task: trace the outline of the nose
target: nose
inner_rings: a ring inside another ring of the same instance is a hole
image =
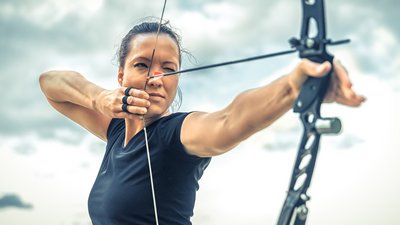
[[[152,78],[151,77],[148,81],[148,84],[149,86],[158,88],[162,86],[163,85],[162,78],[164,76],[160,76]],[[156,71],[153,74],[153,76],[156,76],[162,74],[162,72]]]

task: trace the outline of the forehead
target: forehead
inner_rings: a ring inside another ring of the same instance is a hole
[[[144,34],[138,34],[131,40],[130,45],[130,53],[135,55],[139,54],[145,56],[152,53],[155,46],[156,48],[156,54],[161,53],[164,55],[171,55],[171,57],[179,57],[179,49],[177,44],[174,39],[172,39],[169,35],[165,34],[160,34],[156,44],[156,34],[154,33]]]

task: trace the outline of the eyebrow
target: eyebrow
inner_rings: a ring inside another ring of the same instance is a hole
[[[136,57],[130,60],[129,63],[130,64],[136,61],[145,61],[150,62],[150,59],[146,57],[140,56],[138,57]]]
[[[145,61],[149,63],[151,60],[148,58],[147,57],[139,56],[140,57],[136,57],[129,61],[129,64],[131,64],[136,61]],[[162,64],[173,64],[173,65],[178,67],[179,66],[179,62],[169,61],[171,60],[165,60],[167,61],[162,61]]]
[[[179,63],[171,61],[164,61],[161,63],[166,64],[172,64],[178,66]]]

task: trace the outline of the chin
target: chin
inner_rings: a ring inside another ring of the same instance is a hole
[[[150,107],[148,110],[148,111],[145,117],[149,118],[153,118],[156,119],[164,116],[170,114],[169,110],[164,108],[154,107]]]

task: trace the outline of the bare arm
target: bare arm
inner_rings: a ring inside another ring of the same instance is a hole
[[[309,61],[303,61],[289,74],[284,76],[265,86],[247,91],[239,95],[225,108],[217,112],[209,113],[196,112],[189,115],[185,120],[182,127],[181,138],[182,142],[189,153],[194,155],[203,156],[212,156],[221,154],[228,151],[253,134],[267,127],[279,118],[291,108],[298,95],[303,82],[306,80],[308,74],[312,76],[322,76],[330,70],[331,66],[328,62],[320,65]],[[332,82],[332,87],[327,96],[329,101],[336,101],[340,103],[352,106],[356,106],[360,105],[364,98],[356,94],[351,88],[350,82],[347,78],[347,74],[343,68],[337,68],[338,78]]]
[[[41,88],[49,103],[58,111],[95,135],[105,141],[106,139],[108,125],[113,117],[126,118],[138,117],[134,114],[143,114],[147,111],[145,107],[140,107],[140,105],[147,106],[147,102],[145,103],[142,99],[138,100],[140,98],[148,98],[147,93],[137,90],[131,90],[132,97],[128,98],[129,103],[135,101],[139,106],[129,106],[128,109],[132,114],[124,113],[121,108],[122,102],[121,100],[124,95],[125,86],[112,91],[102,88],[87,80],[79,73],[72,71],[50,71],[42,74],[39,79]]]
[[[212,156],[222,154],[236,146],[236,145],[258,131],[268,126],[280,117],[290,109],[295,99],[295,95],[292,90],[287,80],[287,75],[266,86],[244,92],[236,97],[231,104],[222,110],[211,113],[195,112],[189,115],[185,120],[182,129],[181,139],[188,152],[195,155],[202,156]]]
[[[104,89],[86,80],[83,76],[76,72],[70,71],[51,71],[42,74],[39,79],[41,88],[48,101],[55,109],[80,125],[103,140],[106,140],[106,131],[111,118],[108,117],[100,113],[96,110],[95,99]]]

